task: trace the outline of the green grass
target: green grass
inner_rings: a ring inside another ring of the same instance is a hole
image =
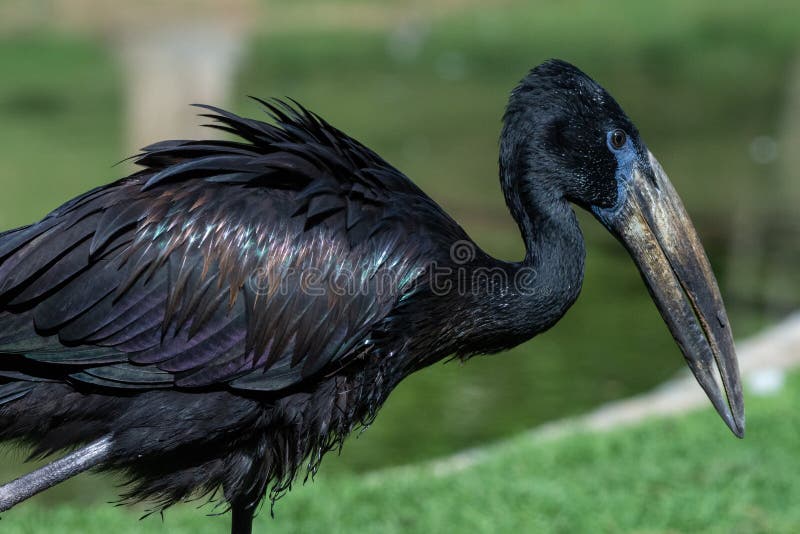
[[[777,397],[765,398],[749,397],[748,436],[743,440],[734,439],[710,409],[672,419],[660,419],[606,433],[581,433],[553,440],[533,439],[524,435],[490,447],[484,460],[461,471],[436,474],[429,463],[357,476],[318,477],[315,482],[299,486],[276,504],[273,520],[266,505],[257,519],[257,532],[403,533],[458,532],[610,532],[676,532],[763,533],[796,532],[800,519],[800,473],[798,453],[800,449],[800,375],[795,374]],[[226,532],[228,517],[205,517],[211,507],[198,510],[187,505],[166,511],[163,521],[156,515],[137,522],[137,512],[98,503],[90,508],[26,505],[5,514],[0,525],[4,534],[44,532],[161,532],[196,534]]]

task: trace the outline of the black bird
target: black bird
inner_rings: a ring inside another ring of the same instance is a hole
[[[295,102],[263,101],[274,123],[256,121],[205,105],[214,127],[236,135],[237,141],[165,141],[145,148],[136,160],[143,170],[73,199],[34,224],[0,234],[0,439],[22,442],[39,458],[69,448],[77,451],[0,488],[0,511],[85,469],[120,470],[128,477],[126,501],[150,500],[160,509],[187,498],[221,491],[221,501],[231,508],[233,534],[249,533],[257,506],[267,492],[273,500],[285,492],[303,466],[313,473],[325,452],[338,447],[353,429],[369,423],[395,386],[409,374],[451,355],[461,358],[506,350],[553,326],[576,300],[582,284],[585,250],[573,205],[589,210],[628,249],[693,373],[730,429],[740,438],[744,431],[743,401],[731,332],[717,285],[696,233],[671,183],[620,106],[602,87],[568,62],[551,60],[533,69],[512,92],[503,120],[499,162],[502,191],[525,241],[526,256],[516,264],[493,259],[472,242],[461,227],[404,175],[367,148]]]

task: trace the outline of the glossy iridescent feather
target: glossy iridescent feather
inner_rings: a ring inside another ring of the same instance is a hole
[[[238,136],[236,141],[167,141],[147,147],[136,160],[144,170],[72,200],[34,225],[0,234],[0,440],[21,440],[41,456],[111,436],[112,447],[101,468],[125,471],[131,484],[125,498],[154,500],[158,508],[221,488],[223,501],[247,518],[266,493],[279,497],[305,465],[313,473],[324,453],[338,446],[356,426],[368,424],[394,387],[410,373],[452,355],[462,357],[505,350],[552,326],[578,297],[583,275],[584,246],[577,219],[564,193],[586,169],[564,167],[551,127],[580,106],[612,101],[597,84],[568,64],[553,61],[538,68],[512,94],[501,139],[500,166],[502,188],[527,247],[523,262],[495,260],[478,248],[449,216],[407,178],[367,148],[296,104],[264,103],[272,115],[272,125],[208,107],[216,127]],[[576,87],[577,105],[561,106],[563,85]],[[603,122],[610,112],[603,107],[596,116]]]
[[[129,496],[154,498],[163,505],[222,483],[228,498],[257,502],[270,481],[277,495],[289,482],[305,456],[318,457],[357,425],[369,419],[396,382],[417,364],[385,358],[404,347],[410,334],[391,337],[386,332],[398,326],[392,315],[406,298],[422,289],[430,264],[448,260],[449,243],[466,238],[461,228],[404,176],[365,147],[307,111],[278,102],[266,105],[276,123],[249,120],[209,107],[217,127],[238,135],[239,141],[167,141],[147,147],[135,160],[145,169],[127,178],[89,192],[57,209],[40,222],[0,236],[0,362],[0,403],[12,403],[0,410],[0,438],[21,438],[32,442],[40,454],[89,440],[109,429],[125,436],[118,413],[145,410],[159,414],[146,439],[186,428],[187,402],[202,417],[215,418],[221,410],[235,409],[238,418],[206,429],[208,453],[223,457],[214,470],[190,454],[175,469],[130,467],[123,451],[136,447],[145,458],[149,449],[155,462],[165,453],[130,433],[127,445],[120,436],[117,466],[130,470],[136,486]],[[245,467],[236,468],[241,451],[219,452],[232,427],[253,433]],[[23,412],[42,413],[61,413],[49,428],[25,419]],[[380,381],[385,365],[403,369]],[[179,450],[185,440],[174,435],[166,438]],[[133,394],[141,408],[122,405]],[[287,417],[298,425],[285,428]]]
[[[6,303],[6,312],[30,317],[27,326],[0,338],[0,351],[54,364],[71,363],[69,379],[111,388],[202,387],[224,384],[232,388],[267,391],[287,388],[339,360],[355,357],[374,326],[386,316],[432,260],[424,235],[449,224],[452,235],[459,236],[460,229],[408,180],[374,154],[309,113],[285,107],[270,106],[279,126],[243,119],[218,109],[213,117],[249,142],[165,142],[146,148],[137,161],[147,170],[78,199],[56,211],[41,223],[8,234],[3,241],[0,301]],[[350,277],[359,281],[359,291],[328,291]],[[86,353],[85,367],[76,346],[103,347]],[[420,219],[419,212],[426,209],[435,219]],[[410,242],[404,237],[413,233],[421,238]]]
[[[281,496],[304,466],[313,474],[324,453],[338,446],[355,427],[368,424],[394,387],[410,373],[450,356],[463,358],[510,348],[553,326],[576,300],[582,285],[585,249],[574,206],[590,209],[627,247],[703,389],[736,436],[744,436],[744,410],[731,334],[713,274],[677,194],[622,109],[602,87],[572,65],[553,59],[533,69],[510,94],[500,138],[499,169],[502,190],[526,246],[521,262],[507,262],[487,256],[433,201],[376,154],[298,105],[265,102],[273,124],[247,119],[208,107],[214,126],[238,137],[237,141],[169,141],[149,146],[137,159],[143,171],[70,201],[34,225],[0,234],[0,441],[19,440],[38,456],[82,446],[77,452],[0,488],[0,511],[90,466],[127,473],[130,486],[123,498],[155,500],[157,509],[192,496],[218,494],[231,509],[233,534],[251,534],[253,512],[264,495]]]

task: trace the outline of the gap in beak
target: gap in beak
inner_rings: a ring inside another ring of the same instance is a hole
[[[713,368],[711,375],[719,391],[723,392],[725,396],[724,400],[736,429],[732,429],[737,436],[741,438],[744,432],[743,421],[738,420],[735,414],[735,409],[731,399],[732,393],[728,388],[721,371],[721,365],[718,359],[719,351],[719,347],[715,350],[716,344],[712,338],[710,327],[700,313],[695,300],[685,285],[683,280],[678,275],[670,260],[670,267],[679,283],[684,297],[689,304],[696,321],[700,328],[712,356]],[[719,316],[719,311],[710,319],[722,323]]]

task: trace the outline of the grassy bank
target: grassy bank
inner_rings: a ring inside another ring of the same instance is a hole
[[[460,471],[435,474],[428,463],[359,476],[320,477],[316,482],[299,486],[275,506],[275,519],[270,519],[266,505],[257,520],[258,532],[398,532],[726,532],[795,532],[800,520],[799,454],[800,448],[800,375],[795,375],[777,397],[749,398],[748,435],[743,441],[732,438],[711,410],[598,434],[579,434],[548,441],[519,437],[492,447],[489,459]],[[7,534],[42,532],[160,532],[196,534],[226,532],[228,517],[206,517],[212,508],[195,509],[187,505],[167,511],[163,520],[156,515],[137,522],[137,511],[99,504],[89,508],[24,506],[4,515],[0,527]]]

